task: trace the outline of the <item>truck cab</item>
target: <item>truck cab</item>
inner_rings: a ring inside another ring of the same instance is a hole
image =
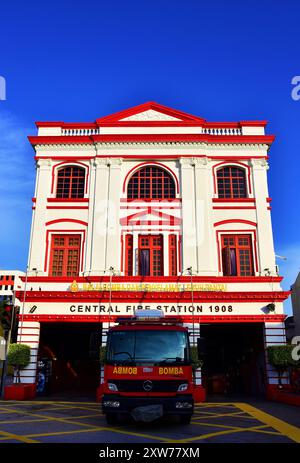
[[[193,380],[188,330],[184,327],[179,317],[166,316],[159,310],[138,310],[134,316],[117,320],[118,325],[111,327],[108,332],[103,385],[102,409],[109,424],[115,424],[121,416],[131,415],[136,421],[152,421],[163,416],[177,416],[181,423],[189,424],[193,411],[194,404],[193,397]]]

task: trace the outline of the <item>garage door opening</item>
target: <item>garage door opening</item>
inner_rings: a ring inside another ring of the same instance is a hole
[[[101,343],[101,325],[94,323],[41,323],[40,344],[38,358],[38,391],[48,395],[64,393],[75,395],[94,395],[100,380],[100,374],[99,351]],[[43,380],[45,384],[43,389]],[[39,375],[41,372],[43,376]]]
[[[263,330],[263,324],[229,324],[217,324],[201,325],[201,335],[205,340],[205,347],[206,351],[202,370],[203,374],[203,383],[206,388],[208,394],[237,395],[261,396],[265,394],[266,385],[264,343]]]

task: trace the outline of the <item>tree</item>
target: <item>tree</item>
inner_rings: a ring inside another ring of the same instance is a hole
[[[295,366],[299,363],[294,360],[293,361],[292,352],[295,346],[289,345],[281,345],[279,346],[270,346],[267,348],[268,360],[271,365],[277,370],[278,374],[279,386],[282,387],[282,376],[285,371],[291,366]]]
[[[30,362],[30,347],[24,344],[20,344],[14,343],[9,346],[9,350],[7,356],[7,360],[8,364],[13,366],[16,370],[16,372],[17,382],[20,383],[20,371],[27,366]]]

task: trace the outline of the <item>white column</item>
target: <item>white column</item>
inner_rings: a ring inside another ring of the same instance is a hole
[[[117,271],[120,271],[121,264],[120,259],[121,252],[120,229],[120,213],[119,215],[120,208],[121,186],[121,170],[122,160],[119,158],[112,158],[109,160],[110,166],[110,171],[108,189],[108,205],[107,228],[107,236],[105,254],[105,269],[112,267]]]
[[[195,215],[195,210],[194,197],[195,199],[193,162],[192,158],[180,158],[181,172],[181,181],[182,203],[182,268],[184,270],[192,265],[193,270],[197,269],[197,257],[196,238]]]
[[[93,190],[91,184],[89,211],[89,221],[87,246],[86,274],[95,275],[99,275],[104,274],[105,268],[105,255],[107,235],[108,198],[109,167],[107,158],[95,158],[93,169],[94,179],[92,180]]]
[[[34,267],[40,275],[44,272],[45,244],[46,236],[46,229],[45,225],[46,221],[46,214],[47,198],[50,193],[51,181],[51,159],[39,159],[37,162],[37,179],[35,196],[36,194],[36,200],[32,223],[31,238],[29,254],[29,274]]]
[[[256,202],[257,228],[257,235],[260,267],[259,270],[263,275],[265,269],[269,269],[272,275],[276,275],[274,246],[270,212],[268,209],[268,204],[266,200],[268,196],[267,176],[266,171],[268,167],[267,161],[263,159],[252,160],[253,184],[254,188],[254,195]]]
[[[25,369],[21,370],[20,377],[22,383],[29,383],[31,384],[36,382],[37,359],[39,346],[40,326],[40,322],[24,321],[20,320],[18,329],[18,333],[17,342],[19,343],[28,345],[30,348],[30,363]]]
[[[212,207],[212,198],[213,194],[212,187],[212,172],[211,167],[207,158],[194,158],[195,174],[195,219],[196,225],[197,255],[198,259],[197,266],[197,270],[200,275],[218,275],[217,261],[218,262],[213,224]]]

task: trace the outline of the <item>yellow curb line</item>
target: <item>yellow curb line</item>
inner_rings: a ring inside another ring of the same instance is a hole
[[[288,437],[295,442],[300,443],[300,428],[289,424],[275,417],[252,406],[248,404],[244,403],[238,403],[235,405],[245,412],[251,415],[256,419],[266,424],[270,427],[278,431],[283,435]]]

